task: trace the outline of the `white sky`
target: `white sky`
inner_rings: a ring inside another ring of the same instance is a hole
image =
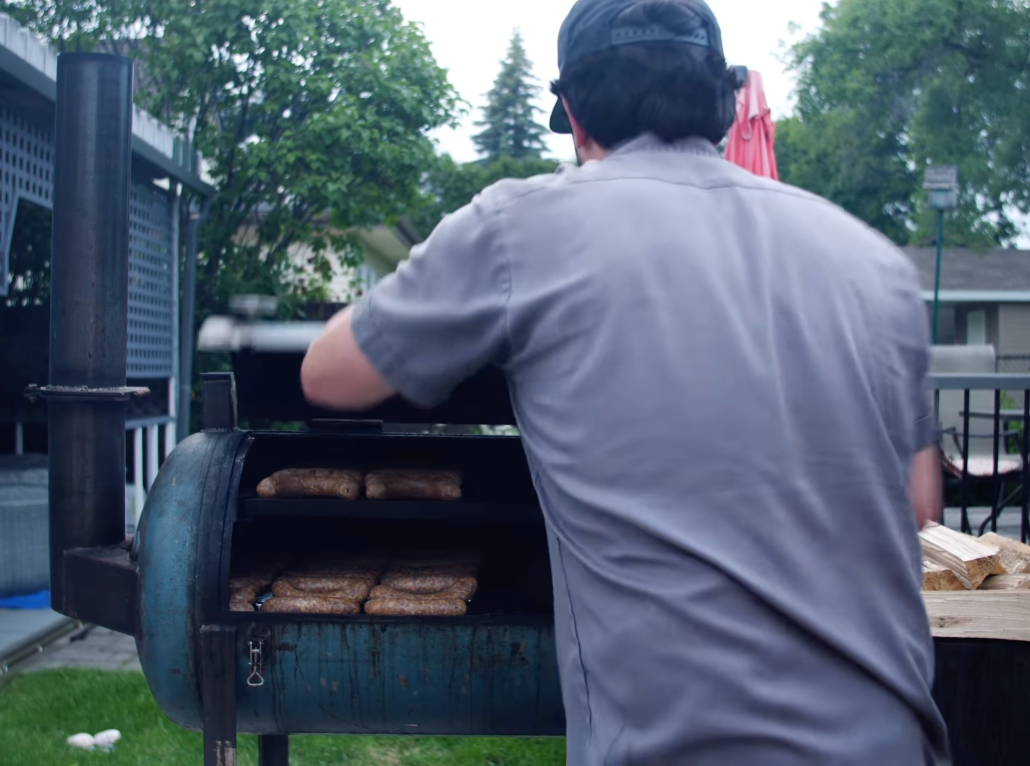
[[[450,80],[471,107],[459,130],[443,129],[434,134],[440,149],[462,162],[477,159],[471,139],[486,94],[498,73],[513,30],[519,28],[541,89],[540,106],[548,111],[537,116],[544,126],[553,101],[545,86],[557,76],[556,40],[560,24],[575,0],[522,0],[511,5],[479,0],[393,0],[409,21],[420,22],[438,63],[448,70]],[[822,0],[708,0],[721,26],[725,53],[730,64],[742,64],[761,72],[774,118],[790,113],[793,79],[785,73],[778,58],[782,43],[795,39],[789,30],[792,22],[798,24],[803,32],[817,29]],[[548,139],[552,154],[560,159],[571,159],[570,138],[553,135]]]

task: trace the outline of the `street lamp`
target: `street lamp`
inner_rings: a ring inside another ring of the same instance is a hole
[[[937,212],[936,263],[936,271],[933,310],[933,342],[936,346],[938,338],[938,317],[943,235],[943,223],[944,211],[956,209],[958,202],[958,168],[954,166],[927,166],[923,188],[929,193],[929,207]]]

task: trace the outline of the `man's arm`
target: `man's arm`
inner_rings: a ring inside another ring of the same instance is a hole
[[[916,454],[914,458],[910,480],[910,495],[916,515],[919,528],[924,528],[928,522],[941,522],[942,498],[942,475],[939,448],[935,445],[926,448]]]
[[[357,344],[351,324],[352,309],[348,307],[331,318],[323,332],[309,347],[301,369],[301,383],[306,398],[314,404],[330,409],[355,410],[373,407],[397,393],[376,369]]]
[[[915,417],[915,451],[909,479],[909,494],[920,530],[929,522],[942,520],[942,465],[939,444],[939,431],[930,376],[931,339],[925,305],[919,292],[914,276],[910,281],[905,303],[907,318],[900,323],[902,353],[911,376],[910,383],[911,407]]]
[[[508,346],[507,303],[510,292],[510,274],[493,229],[494,217],[481,197],[443,220],[426,242],[413,248],[410,257],[353,305],[332,318],[321,335],[310,346],[301,369],[301,382],[305,395],[312,403],[334,409],[367,409],[396,394],[419,406],[430,407],[445,401],[453,387],[488,364],[502,362]]]

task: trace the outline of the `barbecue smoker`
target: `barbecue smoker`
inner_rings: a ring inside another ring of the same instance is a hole
[[[161,709],[178,724],[205,734],[205,764],[235,764],[236,732],[261,734],[261,763],[287,764],[287,733],[562,735],[564,724],[554,647],[549,571],[543,522],[518,438],[387,434],[382,422],[508,424],[514,422],[504,379],[489,373],[467,382],[446,406],[426,412],[398,402],[352,417],[309,409],[298,386],[303,346],[282,353],[240,348],[235,360],[245,384],[237,391],[232,374],[208,375],[203,389],[203,431],[180,444],[166,461],[151,490],[131,547],[124,542],[124,401],[146,392],[125,388],[126,360],[129,159],[131,127],[131,61],[105,56],[62,55],[59,59],[51,384],[32,393],[50,400],[52,575],[53,606],[66,614],[135,636],[146,679]],[[228,577],[239,562],[268,561],[290,555],[405,547],[473,548],[483,553],[478,589],[464,617],[408,617],[281,614],[230,611]],[[414,467],[456,469],[463,473],[462,500],[430,502],[261,498],[254,492],[259,481],[282,468],[340,465],[365,468]],[[238,418],[310,422],[307,433],[240,431]]]
[[[204,325],[201,346],[232,352],[240,386],[231,374],[208,375],[203,386],[203,431],[178,445],[159,472],[131,546],[124,537],[125,401],[146,391],[126,388],[126,351],[132,62],[106,55],[62,54],[58,66],[50,385],[30,392],[49,401],[52,605],[60,613],[135,636],[147,681],[161,709],[180,726],[204,732],[205,765],[235,764],[236,732],[258,733],[261,764],[283,766],[287,761],[289,733],[562,735],[564,722],[555,655],[550,580],[542,515],[517,438],[417,435],[383,427],[384,423],[511,424],[513,419],[505,381],[495,370],[469,380],[440,408],[423,412],[395,400],[372,412],[347,416],[309,408],[298,385],[301,356],[318,325],[281,325],[220,317]],[[233,566],[298,554],[404,546],[474,547],[485,553],[477,592],[463,617],[404,617],[285,614],[230,611],[229,580]],[[1030,678],[1030,644],[1021,641],[938,639],[936,695],[951,729],[956,765],[1024,764],[1030,745],[1024,697]],[[255,488],[262,479],[282,468],[337,465],[357,468],[411,467],[459,469],[465,476],[461,501],[416,502],[259,497]],[[306,433],[239,430],[237,420],[307,422]]]
[[[387,434],[376,420],[330,422],[304,434],[236,430],[236,396],[231,375],[213,375],[204,385],[204,431],[181,444],[166,462],[149,496],[131,554],[139,564],[138,646],[145,675],[160,706],[178,725],[205,731],[209,743],[231,743],[236,731],[276,736],[288,733],[562,734],[564,723],[556,667],[544,529],[517,439]],[[464,618],[278,614],[230,611],[228,574],[239,561],[266,562],[293,555],[384,547],[473,547],[487,552],[477,591]],[[334,465],[458,467],[466,477],[462,500],[454,502],[381,501],[258,497],[254,490],[259,481],[280,468]],[[284,388],[269,384],[282,370],[299,370],[300,354],[253,355],[251,379],[264,369],[263,386],[239,389],[239,412],[257,414],[268,394],[289,400]],[[474,380],[466,392],[464,413],[499,414]],[[434,415],[409,411],[405,420],[414,424]],[[285,752],[285,737],[265,743]]]

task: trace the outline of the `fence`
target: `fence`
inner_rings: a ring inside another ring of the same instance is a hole
[[[1024,355],[999,355],[997,358],[997,367],[996,372],[1000,374],[1030,374],[1030,354]]]
[[[1030,459],[1030,431],[1025,427],[1030,417],[1030,374],[999,374],[989,375],[939,374],[932,376],[938,421],[941,429],[942,456],[946,479],[946,498],[957,505],[961,531],[982,534],[989,526],[992,531],[999,531],[999,522],[1006,508],[1019,507],[1018,537],[1024,542],[1030,541]],[[969,508],[975,503],[983,507],[985,513],[974,528]],[[1007,532],[1017,537],[1017,529],[1012,525]]]

